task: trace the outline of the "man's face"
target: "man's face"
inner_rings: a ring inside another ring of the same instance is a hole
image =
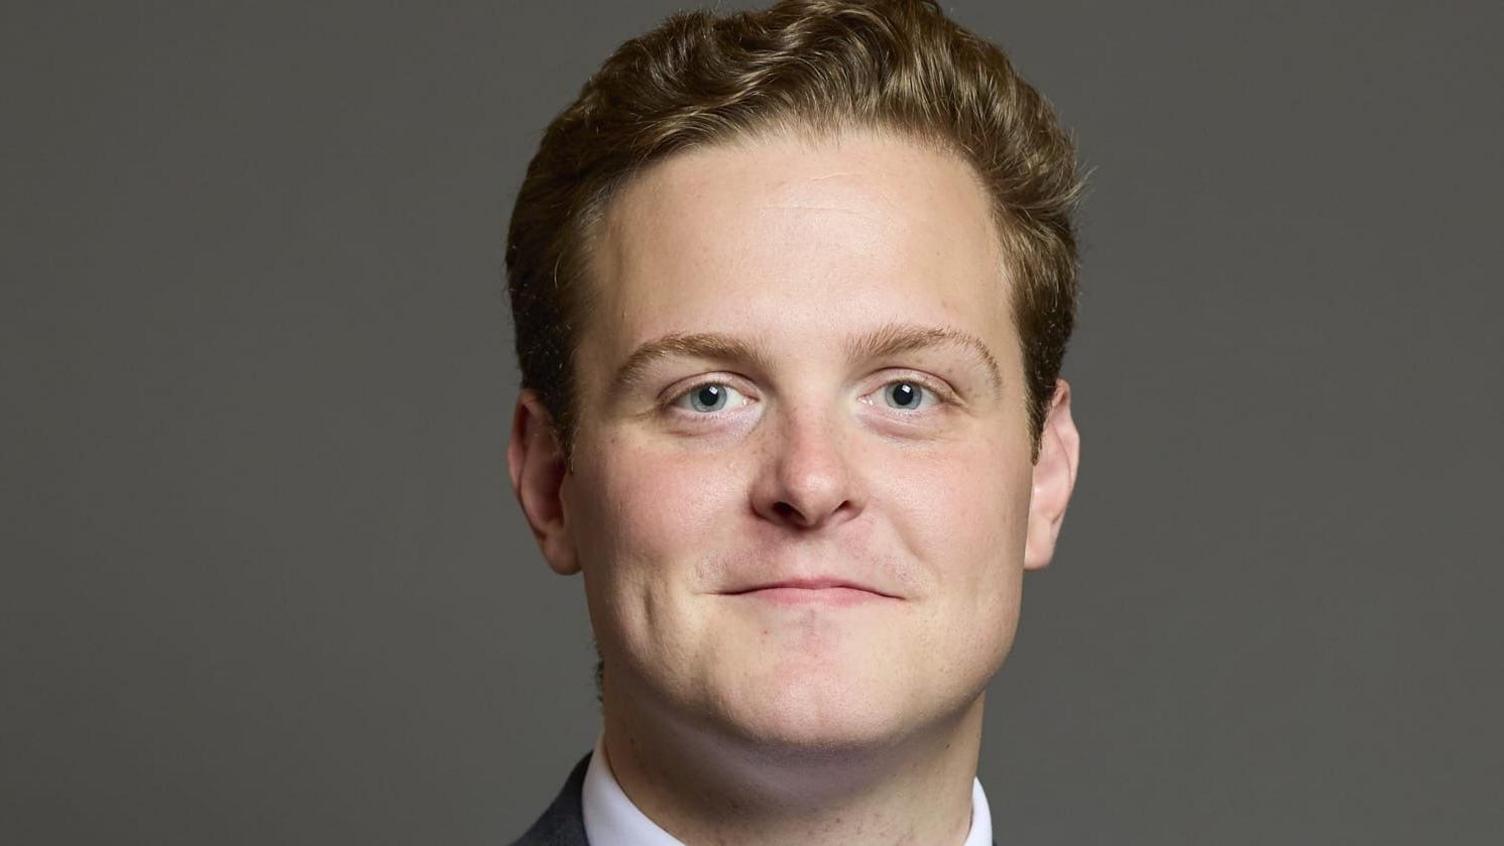
[[[600,298],[587,315],[577,361],[579,410],[574,469],[559,489],[563,527],[550,556],[558,569],[583,569],[592,624],[607,667],[607,708],[615,690],[637,706],[728,737],[791,749],[880,744],[959,714],[974,703],[1010,648],[1019,610],[1033,471],[1022,363],[1008,303],[1009,286],[986,195],[964,162],[895,137],[853,132],[836,142],[769,138],[678,154],[637,177],[612,203],[596,244],[592,281]]]

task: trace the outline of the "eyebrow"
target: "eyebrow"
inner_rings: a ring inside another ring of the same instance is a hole
[[[660,359],[677,356],[750,362],[761,369],[768,370],[769,357],[765,347],[722,333],[672,333],[639,345],[617,369],[610,383],[609,394],[617,397],[643,380],[651,364]],[[954,328],[892,322],[866,333],[848,339],[844,347],[849,360],[856,361],[886,357],[917,350],[946,346],[960,347],[970,353],[985,370],[995,389],[1001,389],[1002,381],[999,365],[986,344],[975,336]]]

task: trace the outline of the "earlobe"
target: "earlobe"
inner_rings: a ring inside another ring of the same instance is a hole
[[[539,396],[531,389],[523,389],[518,396],[507,453],[509,471],[514,491],[526,519],[549,566],[563,576],[578,572],[580,568],[572,539],[566,528],[562,489],[567,467],[555,427]]]
[[[1070,385],[1063,379],[1059,379],[1042,429],[1039,455],[1034,465],[1024,560],[1024,567],[1029,570],[1042,569],[1050,563],[1064,516],[1076,479],[1079,462],[1079,433],[1072,418]]]

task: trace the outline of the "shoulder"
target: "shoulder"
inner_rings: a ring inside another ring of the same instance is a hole
[[[561,789],[551,804],[527,831],[510,846],[588,846],[583,822],[582,801],[582,788],[591,753],[587,753],[573,768]]]

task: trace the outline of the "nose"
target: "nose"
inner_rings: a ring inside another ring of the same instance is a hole
[[[859,479],[849,461],[843,434],[836,423],[807,414],[787,417],[769,436],[753,495],[753,509],[766,520],[798,529],[813,529],[850,519],[860,512],[864,498],[858,489]]]

